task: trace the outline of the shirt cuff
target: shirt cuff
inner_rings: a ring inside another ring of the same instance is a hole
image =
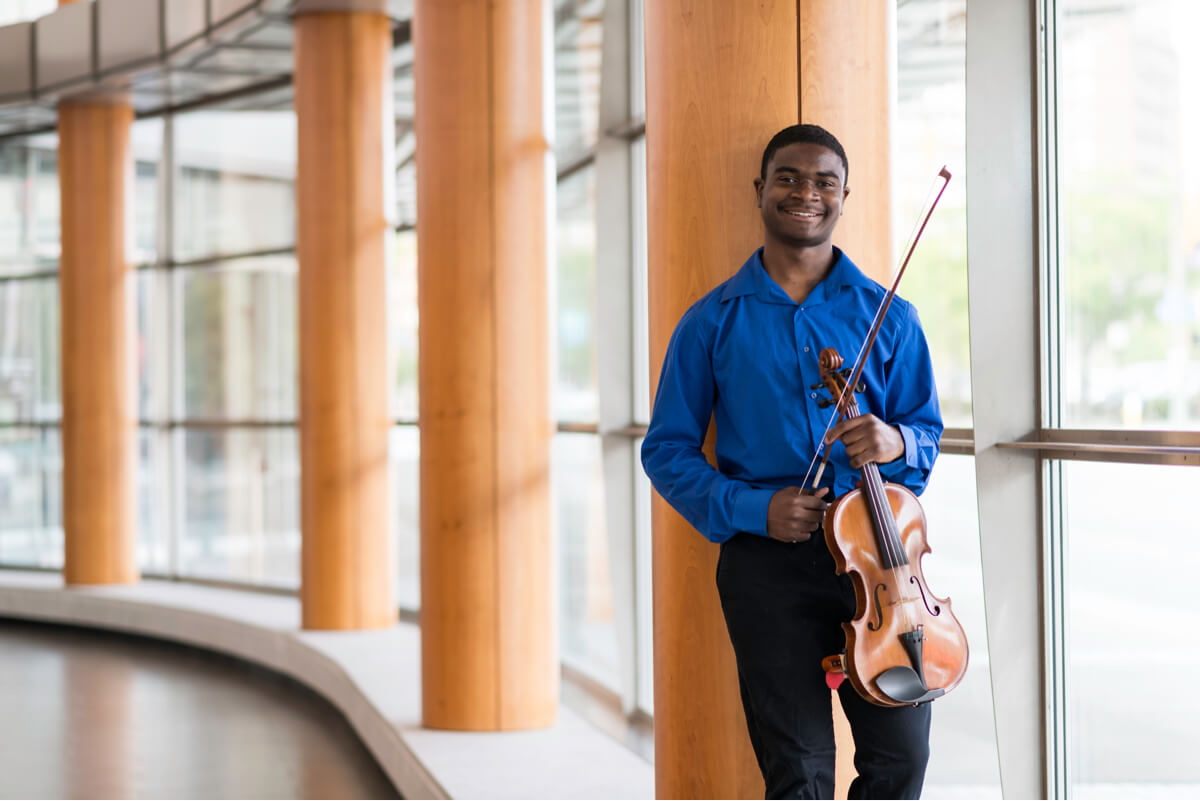
[[[903,458],[906,465],[911,468],[920,470],[921,466],[920,454],[914,430],[911,426],[903,424],[896,424],[902,436],[904,442],[905,450]]]
[[[766,536],[766,522],[769,503],[776,491],[771,489],[759,489],[747,487],[737,494],[734,503],[732,519],[733,526],[738,530],[759,535]]]

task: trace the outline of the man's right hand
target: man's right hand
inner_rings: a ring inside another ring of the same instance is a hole
[[[791,543],[807,541],[821,524],[827,503],[824,499],[829,491],[827,487],[820,488],[815,494],[806,494],[798,487],[786,487],[773,495],[769,503],[767,515],[767,535],[773,539]]]

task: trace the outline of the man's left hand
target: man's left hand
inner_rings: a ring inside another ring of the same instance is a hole
[[[875,462],[880,464],[890,462],[904,455],[905,447],[903,438],[898,428],[887,424],[873,414],[864,414],[857,417],[845,419],[831,429],[825,440],[829,443],[840,439],[846,450],[851,466],[857,469],[870,462]]]

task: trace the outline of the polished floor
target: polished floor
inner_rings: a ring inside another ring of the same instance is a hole
[[[204,651],[144,639],[82,629],[0,620],[0,798],[397,798],[396,791],[338,711],[304,686],[260,668]]]

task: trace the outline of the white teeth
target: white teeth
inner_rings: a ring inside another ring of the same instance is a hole
[[[814,218],[820,216],[820,215],[814,212],[787,211],[789,212],[785,212],[793,216],[809,218]]]

